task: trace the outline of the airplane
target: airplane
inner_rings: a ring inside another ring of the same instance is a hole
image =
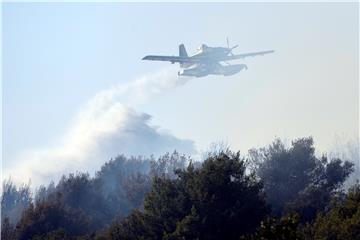
[[[274,52],[273,50],[256,52],[240,54],[234,55],[232,50],[238,47],[238,44],[230,48],[228,38],[227,40],[227,47],[210,47],[205,44],[203,44],[199,47],[194,55],[188,56],[187,52],[183,43],[179,45],[179,56],[171,56],[149,55],[142,58],[142,60],[163,61],[168,61],[173,64],[177,62],[181,65],[179,67],[183,69],[178,72],[179,77],[180,76],[203,77],[211,74],[214,75],[218,75],[229,76],[235,74],[248,67],[244,64],[238,64],[230,65],[227,61],[239,59],[247,57],[254,56],[269,54]],[[228,65],[221,64],[223,62]]]

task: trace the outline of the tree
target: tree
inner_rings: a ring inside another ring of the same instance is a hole
[[[287,202],[294,199],[298,192],[304,189],[311,181],[310,176],[312,171],[316,165],[316,159],[314,152],[313,142],[312,138],[304,138],[292,142],[292,148],[287,149],[281,141],[277,138],[268,148],[264,148],[257,150],[254,149],[250,151],[250,161],[254,163],[257,175],[263,180],[268,202],[271,204],[273,211],[276,215],[281,215],[285,204]]]
[[[145,196],[151,189],[152,177],[156,175],[166,178],[174,178],[173,168],[184,168],[188,158],[175,152],[161,156],[157,162],[154,158],[132,157],[128,158],[121,155],[104,164],[93,178],[87,173],[79,173],[64,175],[57,184],[51,182],[47,187],[41,186],[36,189],[33,202],[31,197],[29,185],[23,185],[18,188],[9,180],[4,182],[2,198],[2,217],[10,216],[4,224],[5,236],[21,217],[21,220],[17,228],[21,238],[34,237],[44,239],[72,238],[80,232],[87,235],[105,229],[115,220],[120,220],[127,216],[132,210],[142,208]],[[74,224],[80,226],[75,233],[68,217],[77,213],[82,219],[74,218]],[[35,220],[35,216],[41,216],[47,220]],[[26,208],[26,211],[22,218],[21,214]]]
[[[144,212],[137,211],[120,223],[115,225],[110,232],[111,239],[180,239],[184,238],[199,239],[238,239],[240,235],[250,232],[255,229],[268,212],[262,189],[262,184],[256,180],[254,176],[246,174],[246,166],[239,154],[230,154],[221,153],[210,157],[197,169],[190,163],[186,169],[176,171],[177,177],[173,179],[162,177],[154,177],[152,191],[147,195],[144,205]]]
[[[19,220],[24,210],[29,206],[32,201],[32,198],[29,184],[23,184],[18,187],[13,183],[11,179],[8,179],[3,182],[1,198],[1,219],[7,218],[11,224],[16,224]]]
[[[16,236],[15,228],[14,227],[10,222],[9,218],[6,217],[1,219],[1,239],[4,240],[14,240]]]
[[[183,169],[186,168],[187,164],[189,163],[190,159],[184,155],[179,154],[176,150],[172,154],[168,153],[167,153],[155,160],[154,159],[150,161],[151,166],[150,171],[150,175],[153,176],[161,177],[176,178],[175,170],[179,169]]]
[[[313,145],[313,139],[311,137],[297,139],[291,143],[291,147],[287,148],[278,138],[268,148],[252,149],[249,153],[248,164],[258,177],[263,181],[268,203],[272,206],[273,213],[278,216],[290,211],[301,212],[302,221],[309,221],[313,220],[319,210],[323,210],[330,201],[332,194],[336,193],[353,170],[353,164],[346,161],[344,162],[339,159],[333,159],[329,161],[325,156],[318,158],[315,155],[315,149]]]
[[[255,233],[240,237],[241,240],[288,240],[290,239],[293,240],[297,240],[304,239],[303,235],[298,231],[299,221],[299,215],[288,215],[290,216],[285,216],[279,219],[275,218],[269,218],[262,222],[261,225]]]
[[[360,185],[356,185],[349,189],[347,194],[343,200],[340,198],[334,199],[333,207],[329,211],[325,213],[320,213],[317,217],[313,227],[313,230],[315,239],[323,240],[352,239],[360,239]]]
[[[59,194],[57,198],[53,201],[47,201],[41,202],[36,205],[31,204],[29,208],[24,212],[23,216],[16,227],[16,231],[17,239],[22,240],[32,239],[33,238],[46,235],[51,232],[63,229],[66,231],[65,234],[71,236],[80,236],[92,231],[91,230],[89,220],[82,211],[74,209],[64,205],[60,199],[63,197]]]
[[[150,227],[148,224],[151,220],[148,216],[138,210],[134,210],[131,214],[120,222],[113,224],[108,230],[108,231],[97,236],[98,239],[105,239],[120,240],[124,239],[128,240],[149,239],[156,239],[156,236],[150,231]],[[156,223],[151,223],[154,224]]]
[[[60,228],[61,229],[59,229],[45,233],[41,235],[37,235],[32,238],[32,240],[60,240],[69,239],[67,240],[73,239],[75,240],[75,238],[68,235],[66,231],[65,230]]]
[[[122,218],[126,216],[134,209],[141,207],[146,194],[150,191],[151,185],[151,178],[149,175],[152,158],[148,159],[145,159],[141,157],[134,157],[128,158],[123,155],[119,155],[118,157],[104,164],[96,174],[94,181],[100,186],[97,194],[101,194],[106,200],[106,204],[112,215],[107,219],[107,224],[111,224],[114,218]]]
[[[285,212],[295,212],[300,214],[302,222],[310,222],[314,220],[318,212],[325,211],[333,197],[342,194],[343,190],[341,187],[352,171],[353,164],[349,162],[343,162],[339,159],[334,159],[329,162],[325,156],[319,161],[317,162],[318,166],[313,171],[312,182],[303,190],[298,193],[295,199],[285,204]]]
[[[111,208],[112,206],[108,204],[107,198],[102,194],[102,182],[97,181],[91,178],[88,173],[78,173],[76,174],[70,174],[67,176],[63,176],[59,182],[56,187],[56,191],[48,196],[49,201],[60,201],[64,206],[83,212],[91,220],[90,223],[91,227],[94,231],[100,229],[110,223],[116,214],[115,210]],[[58,198],[58,195],[61,195],[61,198]]]
[[[123,187],[125,196],[123,197],[131,203],[132,210],[133,209],[139,208],[143,205],[144,199],[147,193],[150,192],[151,188],[151,178],[149,175],[140,173],[135,173],[125,178],[121,184]]]

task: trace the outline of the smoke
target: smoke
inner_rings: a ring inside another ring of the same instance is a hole
[[[153,155],[157,156],[166,152],[176,150],[188,154],[196,152],[192,141],[180,139],[150,124],[151,116],[145,113],[136,112],[132,107],[148,101],[156,95],[163,93],[186,83],[189,79],[178,77],[170,71],[162,71],[157,73],[146,75],[127,84],[115,86],[99,92],[82,107],[68,129],[55,146],[39,149],[32,149],[22,152],[16,160],[18,164],[13,169],[4,169],[4,176],[11,176],[15,182],[23,182],[31,179],[32,184],[36,186],[52,180],[56,181],[64,174],[76,171],[87,171],[91,173],[98,169],[106,161],[119,154],[132,155]]]
[[[167,70],[163,70],[148,76],[150,75],[143,76],[129,84],[123,85],[119,85],[112,88],[99,93],[97,96],[100,100],[108,97],[117,99],[123,103],[133,106],[143,103],[149,100],[150,98],[169,90],[185,84],[190,78],[186,77],[179,77],[171,71]]]
[[[360,181],[360,141],[359,137],[355,135],[356,136],[337,135],[333,144],[330,149],[329,153],[329,157],[332,158],[340,158],[340,159],[352,162],[354,165],[354,170],[345,183],[345,187],[349,187]]]

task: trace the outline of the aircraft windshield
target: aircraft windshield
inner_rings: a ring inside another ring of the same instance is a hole
[[[198,53],[199,52],[202,52],[208,48],[209,47],[205,44],[203,44],[197,48]]]

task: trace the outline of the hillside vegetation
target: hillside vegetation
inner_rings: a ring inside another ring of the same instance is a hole
[[[16,186],[11,180],[3,181],[3,191],[1,197],[1,239],[138,239],[313,239],[360,239],[360,186],[357,182],[348,189],[344,189],[344,183],[354,170],[354,163],[337,158],[328,159],[326,155],[320,157],[316,156],[312,137],[293,140],[288,148],[278,138],[267,147],[251,150],[245,155],[225,149],[208,153],[203,161],[198,162],[176,152],[158,158],[128,157],[121,155],[104,164],[94,176],[80,172],[64,176],[56,183],[52,182],[47,186],[39,186],[33,194],[29,185]]]

